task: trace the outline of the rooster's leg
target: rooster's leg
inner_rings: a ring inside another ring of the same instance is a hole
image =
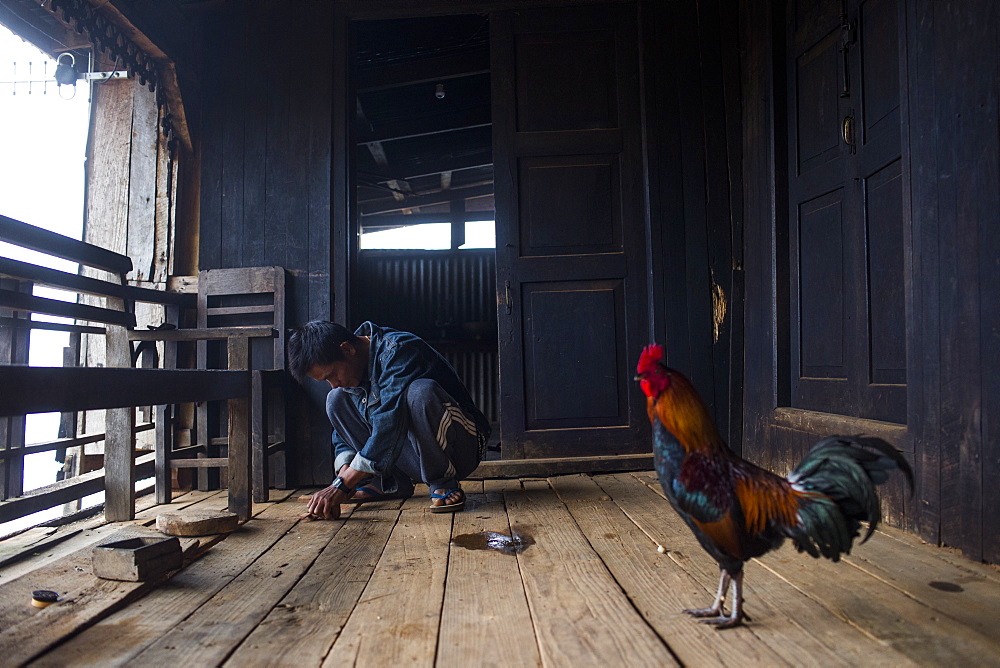
[[[700,617],[725,618],[723,606],[725,601],[726,592],[730,585],[731,577],[729,573],[724,569],[720,568],[720,579],[718,591],[715,599],[711,607],[700,609],[686,609],[682,611],[695,617]]]
[[[721,610],[719,616],[713,618],[700,620],[704,623],[714,624],[717,630],[734,627],[742,624],[742,620],[746,616],[743,611],[743,572],[742,571],[732,576],[732,611],[728,617]]]

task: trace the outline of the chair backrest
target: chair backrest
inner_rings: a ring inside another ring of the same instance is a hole
[[[259,369],[285,369],[285,273],[282,267],[248,267],[206,270],[199,272],[197,316],[199,328],[246,326],[270,326],[278,332],[272,340],[260,339],[252,341],[252,355],[253,367]],[[203,368],[207,353],[206,342],[199,342],[199,366]]]

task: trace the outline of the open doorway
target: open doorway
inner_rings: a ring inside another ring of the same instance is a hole
[[[455,368],[484,414],[495,424],[499,421],[499,409],[494,186],[492,146],[489,24],[486,16],[471,15],[356,22],[351,25],[351,67],[354,96],[353,188],[356,199],[351,254],[349,321],[355,325],[367,320],[419,335],[444,355]],[[497,458],[499,428],[488,453]]]

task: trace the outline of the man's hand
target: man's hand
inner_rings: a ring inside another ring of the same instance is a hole
[[[313,493],[307,508],[310,515],[320,519],[335,520],[340,519],[340,504],[348,502],[350,498],[347,493],[338,488],[331,486]],[[338,473],[348,487],[355,488],[368,474],[355,470],[346,465]]]
[[[347,502],[348,498],[347,494],[341,490],[330,486],[314,493],[311,498],[307,508],[310,516],[320,519],[335,520],[340,519],[340,504]]]

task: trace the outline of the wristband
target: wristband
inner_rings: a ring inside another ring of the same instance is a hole
[[[348,486],[343,479],[343,478],[338,475],[331,484],[331,486],[344,492],[350,497],[354,494],[356,490]]]

